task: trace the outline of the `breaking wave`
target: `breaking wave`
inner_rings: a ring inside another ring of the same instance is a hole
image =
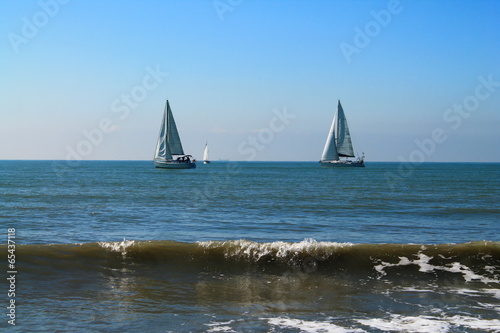
[[[70,270],[84,265],[88,270],[93,267],[118,266],[136,264],[142,268],[150,266],[163,266],[180,271],[188,270],[192,273],[200,272],[253,273],[282,274],[288,272],[296,272],[378,279],[423,279],[458,278],[466,282],[478,282],[486,284],[500,283],[500,243],[487,241],[452,244],[425,245],[419,244],[364,244],[319,242],[309,238],[301,242],[293,243],[279,241],[275,242],[262,243],[246,240],[210,241],[191,243],[185,243],[170,241],[144,241],[124,240],[120,242],[106,242],[75,244],[33,245],[18,245],[19,265],[25,264],[29,267],[43,266],[47,270],[52,265],[61,270]]]

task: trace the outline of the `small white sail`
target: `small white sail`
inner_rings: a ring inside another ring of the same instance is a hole
[[[208,144],[207,142],[204,148],[203,156],[203,160],[205,161],[209,161],[208,150]]]

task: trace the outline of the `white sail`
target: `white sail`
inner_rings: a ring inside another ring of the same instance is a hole
[[[205,148],[204,146],[203,159],[204,161],[208,161],[209,160],[208,153],[208,144],[206,142]]]
[[[338,156],[345,157],[355,157],[350,134],[346,118],[342,107],[339,100],[338,104],[337,119],[337,143],[336,145]]]
[[[335,137],[336,119],[336,115],[335,115],[326,141],[321,159],[321,161],[324,161],[339,160],[339,158],[335,142]]]
[[[167,114],[168,113],[164,112],[162,120],[158,138],[155,153],[155,157],[154,155],[155,160],[161,159],[162,160],[170,160],[172,159],[172,155],[166,140],[167,126]]]
[[[185,155],[182,146],[179,135],[168,100],[167,101],[165,107],[156,147],[154,159],[153,161],[155,168],[172,169],[189,169],[196,168],[196,161],[192,160],[192,155]],[[173,155],[183,155],[174,159]]]
[[[345,115],[339,100],[337,111],[335,114],[320,162],[322,166],[329,167],[364,167],[364,155],[354,161],[346,159],[341,159],[341,157],[355,157],[351,138]]]
[[[160,129],[155,153],[155,159],[168,160],[172,160],[172,155],[184,155],[182,146],[178,132],[168,100],[167,100]]]

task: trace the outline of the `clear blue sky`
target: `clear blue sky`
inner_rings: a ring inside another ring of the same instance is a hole
[[[19,1],[0,1],[0,159],[64,159],[73,151],[83,159],[131,159],[148,160],[152,158],[165,101],[169,98],[186,152],[200,158],[205,142],[209,142],[212,159],[316,161],[320,158],[337,102],[341,100],[348,119],[356,152],[365,151],[367,161],[500,161],[500,1],[408,1],[286,1],[260,0],[158,1],[60,0]]]

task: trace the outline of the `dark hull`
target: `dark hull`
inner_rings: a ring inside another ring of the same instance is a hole
[[[324,167],[332,167],[336,168],[343,167],[365,167],[364,162],[363,160],[349,161],[344,161],[338,160],[340,161],[320,161],[321,166]]]
[[[191,169],[196,168],[196,163],[194,162],[182,162],[174,160],[168,160],[166,161],[154,161],[154,164],[155,168],[170,169]]]

